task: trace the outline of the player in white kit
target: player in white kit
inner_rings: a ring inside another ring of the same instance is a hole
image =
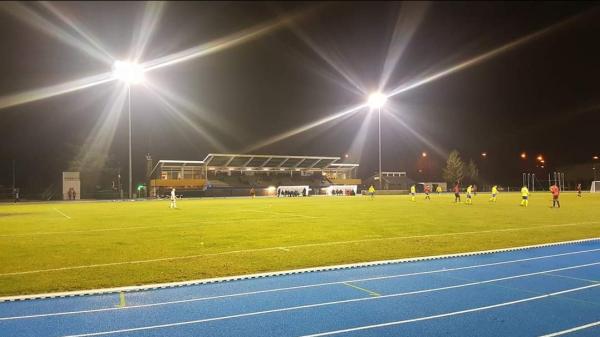
[[[177,208],[176,203],[176,199],[175,188],[173,188],[171,192],[171,195],[170,199],[171,201],[170,208]]]

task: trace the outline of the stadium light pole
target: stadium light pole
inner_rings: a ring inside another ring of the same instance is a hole
[[[129,163],[129,181],[128,192],[129,199],[133,198],[132,191],[132,133],[131,106],[131,86],[142,82],[144,77],[144,70],[140,65],[125,61],[115,61],[113,68],[113,77],[122,81],[127,85],[128,97],[128,141]]]
[[[368,99],[368,104],[371,109],[378,109],[378,122],[379,158],[379,189],[382,190],[382,162],[381,129],[381,110],[387,101],[387,97],[383,94],[379,92],[375,92],[370,95]]]

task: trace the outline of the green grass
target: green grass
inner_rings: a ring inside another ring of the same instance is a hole
[[[488,203],[488,194],[477,195],[472,206],[453,203],[451,195],[435,196],[427,203],[420,194],[414,203],[406,196],[348,197],[201,199],[178,201],[179,210],[169,210],[169,201],[40,203],[39,204],[0,204],[0,296],[132,285],[185,280],[306,267],[463,252],[596,237],[600,237],[600,195],[584,194],[583,199],[566,193],[561,196],[562,209],[551,209],[549,193],[533,194],[528,208],[519,207],[520,195],[503,192],[495,205]],[[174,259],[139,263],[125,262],[168,258]],[[113,263],[105,266],[88,266]]]

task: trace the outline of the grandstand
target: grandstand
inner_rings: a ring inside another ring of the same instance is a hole
[[[300,156],[262,155],[240,154],[208,154],[202,161],[169,160],[159,160],[149,173],[150,197],[164,196],[170,188],[174,187],[186,196],[248,196],[251,188],[255,189],[257,195],[270,195],[277,186],[309,186],[312,194],[327,194],[326,189],[331,186],[344,185],[361,185],[361,180],[356,178],[358,164],[341,163],[341,157]]]

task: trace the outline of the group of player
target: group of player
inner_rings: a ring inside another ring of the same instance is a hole
[[[550,191],[552,195],[553,204],[552,204],[551,208],[560,208],[560,203],[559,199],[560,193],[560,188],[555,184],[550,187]],[[520,206],[524,207],[528,207],[530,191],[526,185],[521,188],[521,201]],[[473,185],[469,185],[466,189],[466,199],[465,204],[472,205],[473,196],[476,195],[476,187]],[[461,203],[461,192],[460,183],[455,183],[453,190],[455,198],[454,203]],[[494,185],[491,190],[491,195],[488,201],[494,203],[497,201],[498,191],[497,185]],[[425,200],[431,200],[430,194],[432,193],[431,185],[425,184],[424,188]],[[413,184],[410,188],[410,199],[412,202],[416,202],[416,185]],[[370,196],[374,199],[375,189],[372,184],[368,190]],[[581,197],[581,184],[578,184],[577,189],[578,195],[576,196]],[[442,188],[438,184],[436,191],[439,196],[442,192]]]

